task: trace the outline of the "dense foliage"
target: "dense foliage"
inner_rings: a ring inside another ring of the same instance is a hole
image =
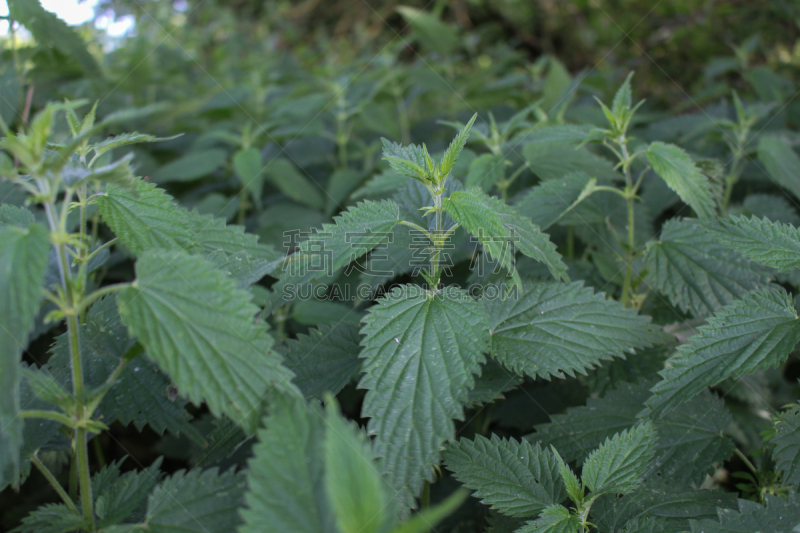
[[[689,65],[714,87],[653,88],[653,71],[642,80],[624,63],[572,73],[554,54],[494,42],[503,27],[486,10],[513,14],[511,3],[439,3],[430,11],[390,4],[388,30],[371,42],[359,28],[319,19],[304,30],[317,36],[310,45],[284,28],[252,2],[202,6],[202,2],[107,2],[137,13],[136,35],[117,42],[93,33],[89,40],[31,0],[8,0],[11,29],[0,70],[0,504],[0,528],[20,532],[421,532],[620,533],[796,531],[800,528],[800,365],[795,350],[800,340],[800,246],[797,61],[777,47],[744,34],[730,57]],[[467,33],[461,17],[488,20]]]

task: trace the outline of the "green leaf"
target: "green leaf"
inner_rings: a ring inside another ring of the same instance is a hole
[[[451,287],[438,292],[429,292],[417,286],[407,285],[396,288],[374,306],[363,320],[363,377],[358,387],[368,389],[360,415],[371,418],[368,432],[375,436],[376,455],[383,458],[384,472],[393,489],[412,495],[418,494],[424,481],[432,479],[432,467],[438,464],[441,444],[456,435],[452,418],[463,418],[463,406],[468,400],[468,392],[489,348],[488,319],[481,304],[471,299],[466,292]]]
[[[760,220],[756,217],[748,218],[741,216],[722,220],[706,225],[719,241],[748,258],[758,263],[784,272],[800,268],[800,229],[790,225],[770,221],[765,218]]]
[[[689,520],[716,517],[719,510],[735,508],[737,504],[737,494],[711,490],[696,490],[672,483],[666,483],[659,479],[651,478],[634,492],[621,498],[614,494],[606,494],[597,499],[591,508],[590,519],[603,533],[628,533],[623,529],[634,520],[656,519],[663,528],[659,533],[685,533],[689,528]]]
[[[414,515],[394,529],[393,528],[392,533],[428,533],[431,529],[436,527],[440,522],[460,508],[468,496],[468,492],[464,490],[457,490],[448,496],[445,500]]]
[[[658,437],[655,447],[655,453],[646,475],[656,472],[666,479],[683,483],[702,483],[707,474],[713,474],[716,465],[721,465],[733,452],[733,442],[722,434],[732,422],[732,417],[725,407],[724,403],[706,390],[704,393],[679,406],[675,411],[660,419],[653,421]],[[650,394],[649,389],[653,382],[649,380],[639,384],[619,383],[617,389],[611,390],[601,399],[590,398],[586,405],[569,409],[567,414],[551,415],[551,423],[537,426],[536,432],[528,437],[545,446],[555,446],[567,461],[583,462],[591,450],[616,433],[632,427],[638,420],[637,416]]]
[[[782,188],[786,189],[793,194],[796,198],[800,198],[800,158],[786,141],[776,136],[765,135],[760,137],[758,148],[758,158],[764,165],[770,177]]]
[[[624,113],[630,109],[632,104],[631,83],[633,72],[630,72],[623,83],[619,88],[616,93],[613,100],[611,111],[614,116],[618,118],[624,117]]]
[[[395,9],[403,18],[406,23],[413,28],[415,37],[426,50],[445,55],[452,53],[459,43],[459,27],[444,22],[434,14],[408,6],[399,6]]]
[[[149,143],[172,140],[179,136],[161,138],[148,134],[144,134],[137,132],[130,133],[123,133],[92,145],[95,152],[94,159],[95,159],[112,150],[126,146],[143,143]]]
[[[519,529],[516,533],[577,533],[581,527],[581,522],[579,516],[570,514],[570,510],[560,504],[556,504],[546,508],[538,518]]]
[[[585,374],[586,370],[599,363],[660,341],[650,325],[649,317],[637,315],[635,310],[625,308],[617,302],[607,299],[603,293],[595,293],[581,282],[568,284],[542,283],[527,285],[520,298],[496,299],[487,303],[491,323],[492,357],[515,372],[533,377],[574,376],[576,371]]]
[[[89,52],[81,36],[53,13],[44,9],[38,0],[8,0],[9,17],[20,23],[29,30],[39,45],[54,49],[69,57],[73,57],[88,75],[100,75],[100,69],[95,59]]]
[[[541,141],[537,142],[531,142],[523,146],[521,153],[533,172],[544,181],[558,179],[575,172],[584,172],[590,176],[598,179],[617,180],[621,179],[621,174],[614,169],[614,165],[606,158],[594,154],[583,147],[578,147],[577,142],[557,141]]]
[[[228,153],[223,149],[212,148],[196,152],[191,152],[161,167],[152,177],[153,181],[159,184],[192,181],[211,174],[219,168],[225,161],[228,157]]]
[[[449,445],[444,455],[446,465],[465,486],[475,491],[473,496],[492,508],[506,515],[523,518],[536,516],[551,505],[563,501],[568,494],[559,473],[559,462],[552,452],[537,445],[532,446],[526,441],[519,442],[513,439],[502,439],[492,433],[491,440],[479,435],[474,440],[462,439]]]
[[[511,243],[525,255],[545,264],[556,279],[568,280],[566,268],[549,237],[541,232],[530,220],[519,215],[515,210],[498,199],[490,197],[477,188],[466,191],[456,191],[443,201],[443,205],[452,218],[478,239],[493,260],[498,262],[512,274],[517,284],[521,285],[514,263],[514,252]]]
[[[326,203],[322,193],[324,189],[311,178],[299,170],[288,159],[280,157],[274,159],[267,164],[264,170],[268,179],[273,184],[290,199],[318,210],[323,210]]]
[[[679,195],[683,201],[691,207],[700,218],[709,218],[715,216],[716,208],[712,187],[708,178],[702,174],[691,158],[684,150],[677,146],[660,142],[654,142],[649,145],[645,154],[654,171],[665,181],[667,185]]]
[[[588,187],[593,184],[592,178],[583,171],[568,174],[558,179],[547,180],[532,188],[518,202],[515,207],[520,214],[530,218],[533,223],[544,230],[556,222],[575,205],[581,201],[585,195]]]
[[[555,116],[560,108],[567,104],[566,94],[572,85],[572,79],[568,71],[564,65],[554,57],[551,56],[548,61],[549,65],[548,73],[544,83],[543,92],[542,109],[550,116]]]
[[[257,207],[260,207],[264,179],[263,166],[260,152],[254,148],[246,148],[238,151],[233,158],[233,167],[235,172],[245,189],[250,192],[255,201]]]
[[[118,419],[124,426],[133,423],[140,431],[147,425],[161,436],[168,428],[173,433],[185,432],[193,438],[199,438],[199,434],[188,423],[189,416],[185,408],[187,401],[170,395],[170,390],[175,389],[169,379],[154,363],[142,357],[129,358],[136,345],[136,340],[131,338],[125,325],[121,322],[115,297],[107,296],[92,305],[84,321],[79,327],[85,385],[94,389],[101,389],[111,375],[124,360],[128,360],[126,367],[120,374],[113,386],[104,396],[99,409],[106,424]],[[52,354],[44,368],[50,375],[63,377],[63,386],[68,390],[72,390],[71,371],[71,360],[68,334],[58,336],[51,350]]]
[[[19,467],[19,451],[22,444],[23,420],[18,415],[20,408],[20,360],[22,352],[28,343],[28,335],[33,327],[36,314],[42,297],[41,292],[47,268],[50,244],[47,230],[42,225],[32,224],[28,227],[6,226],[0,228],[0,473],[10,467],[15,478]]]
[[[294,382],[307,399],[322,399],[325,393],[338,394],[351,379],[362,363],[358,356],[361,350],[358,324],[343,320],[333,325],[325,325],[309,330],[308,334],[299,334],[296,339],[288,341],[286,347],[278,349],[285,356],[285,364],[295,375]]]
[[[412,144],[405,146],[398,143],[393,143],[382,137],[383,151],[383,159],[388,161],[392,169],[399,174],[408,177],[410,177],[424,184],[430,182],[429,173],[427,166],[427,152],[424,147]]]
[[[671,303],[685,312],[690,312],[698,317],[706,317],[732,302],[742,294],[766,286],[769,279],[769,270],[751,262],[719,242],[719,238],[694,220],[673,220],[663,225],[660,240],[649,242],[645,255],[645,262],[648,270],[647,281],[657,290],[668,298]]]
[[[196,211],[189,212],[175,204],[171,196],[152,184],[139,179],[132,192],[117,186],[109,185],[107,194],[99,199],[99,208],[104,220],[126,246],[138,255],[152,249],[181,249],[188,252],[202,255],[218,268],[238,281],[241,287],[254,283],[277,267],[283,256],[270,246],[260,244],[256,235],[247,233],[242,226],[226,225],[225,220],[208,215],[202,215]]]
[[[12,530],[12,533],[67,533],[80,530],[84,527],[84,521],[82,517],[74,512],[64,504],[51,504],[44,504],[21,520],[22,524]]]
[[[22,95],[18,75],[13,63],[6,61],[0,72],[0,94],[5,95],[0,101],[0,118],[5,124],[10,125],[17,117],[22,99]]]
[[[477,187],[484,191],[489,191],[495,183],[499,181],[504,177],[505,167],[505,156],[502,154],[481,154],[473,160],[470,165],[469,170],[464,182],[467,188]]]
[[[336,533],[335,521],[326,492],[323,464],[325,431],[324,417],[317,408],[309,406],[299,398],[278,397],[272,404],[270,416],[265,419],[265,428],[258,432],[259,442],[253,448],[253,455],[248,464],[248,490],[246,494],[246,508],[240,511],[244,524],[239,531],[243,533],[262,533],[266,531],[275,531],[299,533]]]
[[[387,243],[391,237],[391,231],[400,220],[399,208],[396,203],[386,200],[379,202],[367,200],[356,205],[334,218],[334,224],[325,224],[308,239],[300,243],[299,250],[283,261],[281,279],[285,283],[299,283],[310,280],[318,276],[330,275],[338,269],[359,258],[381,243]],[[275,291],[279,292],[280,286]]]
[[[795,209],[786,197],[782,196],[767,194],[750,194],[744,201],[742,205],[742,213],[760,218],[765,217],[774,222],[785,224],[790,224],[796,227],[800,225],[800,217]]]
[[[800,404],[794,404],[784,411],[776,415],[773,424],[774,435],[768,440],[773,446],[772,457],[775,462],[776,469],[783,472],[783,485],[800,485]]]
[[[746,500],[739,500],[739,513],[732,510],[719,511],[719,520],[708,519],[700,521],[691,521],[691,533],[750,533],[759,532],[782,533],[796,533],[800,528],[800,498],[795,494],[790,494],[786,499],[769,495],[765,495],[766,507]]]
[[[177,206],[171,196],[151,183],[138,179],[132,191],[112,184],[108,185],[108,193],[98,199],[99,210],[105,222],[131,251],[137,255],[154,248],[191,248],[193,241],[193,236],[188,223],[188,213]]]
[[[242,523],[239,513],[244,503],[245,478],[243,473],[235,473],[233,469],[220,473],[217,467],[205,470],[197,468],[188,472],[180,470],[156,486],[149,499],[148,507],[144,529],[153,533],[227,533],[235,530],[238,525]]]
[[[65,164],[62,170],[62,176],[66,185],[72,187],[84,182],[109,183],[113,183],[129,189],[133,187],[136,179],[130,164],[134,154],[130,153],[114,162],[106,165],[90,168],[86,164],[79,162],[71,161]]]
[[[368,437],[351,423],[341,417],[336,403],[332,396],[328,395],[326,415],[327,426],[323,446],[323,453],[325,464],[325,487],[335,515],[338,528],[341,533],[378,533],[385,530],[387,525],[394,520],[394,511],[386,505],[390,499],[386,492],[387,486],[373,460],[373,454]]]
[[[443,178],[447,176],[454,167],[459,154],[464,147],[469,137],[469,132],[477,117],[477,113],[475,113],[462,130],[461,129],[443,154],[440,164],[439,169],[440,174]]]
[[[153,464],[142,470],[132,470],[119,476],[103,490],[95,493],[95,513],[98,519],[97,526],[101,528],[123,522],[138,522],[143,518],[145,505],[148,496],[159,480],[162,458],[158,458]]]
[[[236,225],[228,225],[223,218],[215,218],[211,215],[202,215],[193,210],[188,216],[189,227],[193,234],[191,246],[185,249],[190,252],[201,254],[218,269],[224,272],[237,281],[240,287],[245,287],[254,283],[273,271],[283,259],[283,255],[270,246],[260,243],[257,235],[246,232],[244,227]]]
[[[253,319],[259,309],[251,303],[251,294],[236,288],[235,282],[214,268],[205,260],[175,251],[152,251],[141,255],[136,265],[137,278],[133,285],[119,294],[119,308],[123,321],[146,349],[148,356],[170,375],[183,395],[195,403],[206,402],[214,415],[226,414],[239,423],[249,432],[253,432],[260,415],[260,408],[264,395],[273,388],[284,391],[297,390],[289,383],[293,374],[281,365],[281,357],[272,350],[272,339]]]
[[[728,378],[735,379],[755,370],[768,368],[782,364],[800,339],[800,322],[789,295],[783,289],[769,288],[747,294],[709,318],[706,325],[698,328],[698,333],[690,338],[688,343],[678,347],[677,354],[669,359],[667,368],[660,373],[663,379],[652,388],[653,395],[646,404],[652,412],[652,416],[658,416],[694,396],[706,387],[715,385]]]
[[[560,475],[570,499],[574,502],[582,502],[584,497],[584,488],[579,479],[571,469],[561,457],[555,447],[551,447],[550,449],[558,465]]]
[[[0,207],[0,229],[4,226],[14,226],[21,229],[26,230],[35,223],[35,218],[33,213],[28,209],[8,204],[2,204]]]
[[[592,498],[606,493],[626,494],[631,492],[639,486],[643,476],[655,451],[656,431],[652,423],[647,422],[639,426],[616,434],[588,456],[583,466],[582,475],[582,481],[591,492]]]

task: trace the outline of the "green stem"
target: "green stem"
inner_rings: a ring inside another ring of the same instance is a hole
[[[56,246],[59,268],[66,301],[67,321],[67,330],[70,353],[73,387],[73,393],[80,403],[78,409],[77,416],[82,421],[85,416],[85,401],[83,397],[84,386],[78,317],[73,310],[80,304],[83,295],[74,293],[75,285],[72,281],[72,276],[67,258],[67,252],[65,244],[59,242]],[[91,531],[95,530],[87,441],[87,432],[85,427],[75,427],[74,432],[74,460],[77,464],[77,468],[81,502],[83,516]],[[59,235],[66,235],[66,219],[72,192],[67,188],[63,201],[61,216],[56,220],[54,215],[55,207],[53,198],[45,203],[45,207],[51,227],[51,231]],[[82,283],[77,286],[86,286]]]
[[[624,306],[628,306],[632,289],[633,262],[635,255],[635,234],[634,225],[635,221],[634,204],[634,199],[636,190],[632,182],[630,167],[632,160],[629,156],[626,144],[628,142],[623,135],[618,141],[621,149],[622,160],[626,186],[625,195],[627,200],[628,218],[628,244],[626,270],[623,287],[621,302]]]
[[[30,459],[32,464],[42,473],[64,502],[74,513],[80,515],[80,513],[72,500],[55,477],[41,461],[35,453],[30,456]]]
[[[53,420],[70,427],[75,427],[77,421],[61,413],[55,411],[37,410],[29,410],[20,412],[23,418],[37,418]]]
[[[738,448],[734,448],[734,451],[736,454],[746,465],[753,473],[754,475],[758,476],[758,470],[742,451],[741,452]]]
[[[79,315],[96,301],[106,295],[121,291],[131,286],[131,283],[126,282],[124,283],[114,284],[103,287],[93,292],[83,299],[77,307],[76,311]]]
[[[423,486],[423,490],[421,498],[421,511],[424,512],[430,508],[430,482],[425,479]],[[431,529],[427,529],[427,533],[429,533]]]
[[[434,249],[431,258],[432,277],[434,281],[433,291],[438,288],[440,280],[440,258],[443,242],[443,230],[442,199],[443,191],[438,189],[434,195],[435,219],[434,245]]]
[[[78,463],[78,472],[80,488],[81,501],[84,519],[89,523],[92,531],[95,529],[95,525],[93,511],[93,503],[89,465],[88,447],[87,438],[87,430],[84,428],[76,428],[75,433],[76,448],[75,453]]]
[[[113,238],[96,249],[91,253],[87,255],[83,258],[83,261],[89,261],[104,250],[111,247],[120,240],[117,238]]]

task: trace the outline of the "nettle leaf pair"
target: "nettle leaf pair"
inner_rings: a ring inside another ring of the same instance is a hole
[[[604,494],[628,494],[639,486],[655,452],[656,432],[652,424],[647,422],[629,431],[624,431],[610,438],[584,460],[580,481],[553,446],[548,450],[537,445],[531,446],[527,441],[505,440],[493,435],[491,439],[479,436],[475,440],[463,439],[450,447],[444,457],[449,469],[486,504],[508,516],[526,519],[539,516],[518,529],[516,533],[576,533],[590,526],[589,517],[593,503]],[[571,510],[561,504],[568,497],[575,505]]]

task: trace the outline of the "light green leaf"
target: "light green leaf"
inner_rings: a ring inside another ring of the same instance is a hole
[[[538,445],[532,446],[526,441],[519,442],[513,439],[501,439],[493,433],[490,440],[478,434],[474,440],[462,439],[449,445],[444,455],[446,465],[465,486],[475,491],[473,496],[505,515],[524,518],[536,516],[548,507],[565,499],[567,495],[564,483],[560,476],[558,460],[550,450],[544,449]]]
[[[190,248],[193,243],[193,236],[188,223],[188,213],[177,206],[171,196],[151,183],[138,179],[132,192],[112,184],[108,186],[108,193],[98,199],[99,210],[104,221],[134,254],[140,254],[152,248]]]
[[[190,152],[183,156],[161,167],[152,177],[153,181],[159,184],[192,181],[211,174],[215,171],[224,163],[228,156],[225,150],[214,148],[196,152]]]
[[[95,152],[94,158],[96,159],[105,153],[120,147],[143,143],[149,143],[172,140],[179,136],[161,138],[148,134],[144,134],[137,132],[130,133],[123,133],[92,145]]]
[[[0,229],[4,226],[13,226],[25,230],[35,223],[35,218],[33,213],[28,209],[8,204],[2,204],[0,207]]]
[[[709,318],[706,325],[699,328],[698,334],[690,338],[688,343],[678,347],[678,353],[668,360],[668,367],[660,373],[663,378],[652,390],[654,394],[646,403],[652,412],[652,416],[658,416],[694,396],[706,387],[715,385],[727,378],[735,379],[757,369],[765,369],[781,364],[800,340],[800,321],[789,296],[783,289],[769,288],[747,294]]]
[[[760,137],[758,148],[758,158],[764,165],[770,177],[781,187],[791,192],[796,198],[800,198],[800,158],[786,141],[776,136],[766,135]]]
[[[235,530],[242,521],[239,512],[244,503],[245,478],[243,473],[235,473],[233,469],[220,473],[217,468],[204,469],[196,468],[188,472],[180,470],[156,486],[149,499],[144,530],[154,533],[227,533]]]
[[[655,451],[656,431],[652,423],[647,422],[630,430],[626,430],[605,441],[600,447],[590,454],[583,465],[582,474],[582,481],[591,492],[591,496],[595,497],[605,493],[628,494],[638,487]]]
[[[614,116],[619,118],[624,117],[623,113],[630,109],[632,104],[631,83],[631,79],[633,75],[633,71],[628,75],[622,85],[618,89],[613,100],[611,111]]]
[[[327,395],[326,426],[323,451],[325,465],[325,485],[336,519],[336,523],[341,533],[378,533],[385,530],[394,519],[393,509],[387,505],[390,499],[387,493],[387,485],[373,460],[373,454],[369,440],[358,428],[340,416],[338,406],[332,396]]]
[[[739,512],[724,510],[719,513],[719,519],[708,519],[700,521],[691,521],[691,533],[797,533],[800,529],[800,498],[795,494],[789,494],[786,499],[777,496],[765,495],[766,507],[746,500],[739,500]]]
[[[260,152],[255,148],[246,148],[238,151],[233,158],[233,167],[235,172],[245,189],[250,192],[255,201],[257,207],[260,207],[264,177],[263,166]]]
[[[491,324],[492,354],[495,359],[517,373],[543,377],[573,375],[577,372],[581,373],[604,360],[620,357],[627,352],[659,342],[648,317],[637,315],[635,310],[625,308],[617,302],[607,299],[603,293],[595,293],[579,281],[571,284],[541,283],[527,285],[520,298],[496,299],[487,303]]]
[[[800,268],[800,230],[793,226],[770,221],[765,218],[760,220],[756,217],[748,218],[741,216],[721,220],[707,225],[708,228],[719,241],[748,258],[758,263],[784,272]]]
[[[474,188],[467,191],[456,191],[443,201],[443,205],[452,218],[478,239],[493,260],[498,262],[513,275],[516,284],[522,285],[514,264],[514,247],[525,255],[545,264],[556,279],[568,280],[566,268],[549,237],[532,224],[530,220],[518,214],[515,210],[498,199],[490,197],[478,189]]]
[[[313,181],[286,158],[279,157],[274,159],[267,164],[265,169],[266,177],[282,192],[290,199],[318,210],[323,210],[325,206],[325,198],[322,193],[324,189]]]
[[[79,530],[85,525],[83,518],[74,512],[64,504],[54,504],[50,503],[41,506],[22,519],[22,524],[11,531],[14,533],[67,533]]]
[[[24,26],[29,30],[39,45],[57,50],[68,57],[74,58],[88,75],[100,75],[100,69],[96,60],[89,52],[81,36],[53,13],[43,8],[38,0],[8,0],[8,7],[10,17]]]
[[[136,265],[137,278],[133,285],[119,294],[119,308],[123,321],[146,349],[148,356],[170,375],[183,395],[195,403],[206,402],[214,415],[226,414],[239,423],[249,432],[253,432],[260,415],[260,407],[265,394],[274,388],[284,391],[297,390],[289,383],[293,375],[281,363],[281,357],[272,350],[272,338],[253,320],[259,309],[251,303],[251,294],[236,288],[235,282],[214,268],[204,260],[178,251],[152,251],[141,255]]]
[[[399,174],[417,180],[424,184],[430,182],[429,176],[430,172],[427,161],[429,158],[425,147],[412,144],[405,146],[398,143],[393,143],[382,137],[383,151],[383,159],[388,161],[392,169]]]
[[[721,243],[718,237],[692,219],[678,220],[673,219],[664,224],[659,240],[648,243],[645,258],[648,274],[646,279],[653,287],[668,298],[671,303],[685,312],[690,312],[699,318],[707,316],[732,302],[742,294],[766,286],[769,279],[770,270],[750,262]]]
[[[538,518],[519,529],[516,533],[577,533],[581,527],[580,518],[576,515],[572,515],[567,508],[559,504],[555,504],[546,508]]]
[[[324,477],[324,453],[325,425],[323,416],[317,408],[309,406],[300,398],[279,397],[272,404],[270,416],[265,419],[265,428],[258,432],[259,443],[254,446],[248,469],[248,490],[245,497],[247,505],[240,513],[245,524],[238,530],[242,533],[262,533],[266,531],[274,531],[300,533],[336,533],[335,519],[326,492]]]
[[[90,181],[100,183],[113,183],[129,189],[133,187],[136,179],[130,164],[134,154],[130,153],[114,162],[106,165],[90,168],[86,164],[79,162],[71,161],[64,165],[62,172],[63,179],[65,184],[72,187],[84,182]]]
[[[400,220],[399,208],[396,203],[386,200],[379,202],[367,200],[356,205],[334,218],[334,224],[325,224],[308,239],[300,243],[299,250],[283,261],[281,279],[285,283],[299,283],[310,280],[318,276],[330,275],[338,269],[359,258],[381,243],[387,243],[391,236],[390,232]],[[277,287],[275,292],[280,292],[281,287]]]
[[[286,346],[278,349],[286,359],[285,364],[295,375],[294,382],[307,399],[322,399],[324,393],[338,394],[350,380],[362,364],[358,356],[361,350],[358,323],[342,320],[338,323],[333,325],[325,325],[309,330],[308,334],[299,334],[296,339],[288,341]]]
[[[0,473],[10,468],[16,478],[19,466],[19,450],[22,443],[23,420],[18,415],[20,408],[20,360],[22,352],[28,343],[28,335],[33,327],[36,314],[42,297],[41,292],[48,263],[49,238],[47,230],[38,224],[32,224],[28,227],[7,226],[0,227]]]
[[[772,457],[775,462],[776,469],[783,472],[782,480],[784,485],[800,485],[800,404],[794,404],[784,411],[776,415],[773,424],[774,434],[769,441],[773,446]]]
[[[665,181],[667,185],[679,195],[683,201],[691,207],[700,218],[707,218],[715,216],[716,208],[711,184],[708,178],[702,174],[688,154],[678,146],[661,142],[655,142],[650,144],[645,154],[654,171]]]
[[[465,145],[469,137],[469,132],[478,115],[475,113],[462,130],[461,129],[448,147],[442,157],[439,168],[440,175],[445,178],[454,167],[459,154]]]
[[[454,438],[455,429],[452,419],[462,417],[469,390],[489,348],[488,319],[481,304],[471,299],[466,292],[452,287],[433,293],[416,286],[407,285],[396,288],[374,306],[363,320],[363,377],[358,387],[367,389],[361,416],[371,418],[368,426],[370,434],[375,435],[376,454],[383,459],[384,473],[393,488],[411,497],[420,491],[424,480],[432,480],[433,466],[438,465],[441,442]]]

